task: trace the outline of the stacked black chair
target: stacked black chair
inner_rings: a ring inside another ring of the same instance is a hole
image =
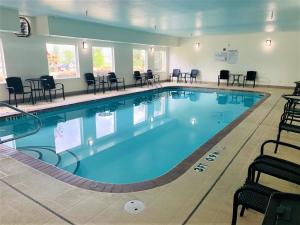
[[[44,75],[40,77],[41,81],[42,89],[43,87],[44,100],[46,97],[46,95],[45,94],[47,90],[49,94],[50,101],[52,101],[52,96],[51,92],[54,91],[54,98],[58,97],[57,96],[57,91],[61,91],[63,99],[65,99],[64,86],[62,83],[55,83],[53,76],[45,75]]]
[[[181,77],[181,73],[180,69],[173,69],[173,72],[171,73],[170,80],[173,81],[173,78],[176,78],[178,83],[179,81],[179,80]]]
[[[218,87],[220,84],[220,80],[227,80],[227,87],[229,84],[229,76],[230,78],[229,70],[221,70],[219,75],[218,76]]]
[[[124,91],[125,89],[125,80],[124,78],[120,79],[122,78],[117,78],[115,73],[113,72],[109,72],[107,77],[108,85],[109,83],[109,87],[110,91],[112,89],[112,85],[115,84],[117,91],[118,89],[119,84],[123,84]]]
[[[293,95],[299,96],[300,94],[300,81],[295,82],[296,85],[294,89]]]
[[[284,107],[284,111],[282,115],[281,116],[280,122],[278,128],[277,141],[279,141],[281,136],[281,132],[285,130],[285,131],[290,132],[296,133],[300,134],[300,125],[296,124],[293,123],[296,122],[300,122],[299,117],[300,119],[300,112],[298,108],[295,107],[299,104],[299,100],[295,99],[293,95],[284,95],[283,97],[288,100]],[[278,147],[278,145],[276,145],[275,152],[276,154]]]
[[[89,87],[92,86],[94,93],[95,95],[96,93],[97,87],[97,83],[93,73],[85,73],[84,76],[85,76],[85,80],[87,85],[87,95],[89,92]]]
[[[135,87],[138,81],[139,82],[142,88],[143,84],[143,79],[141,75],[140,71],[134,71],[133,75],[135,82]]]
[[[160,78],[159,75],[154,75],[151,69],[148,69],[146,73],[145,74],[145,83],[147,83],[148,87],[150,82],[153,86],[153,83],[158,82],[158,83],[160,82]]]
[[[23,104],[25,101],[25,95],[28,94],[30,95],[28,99],[32,101],[32,105],[33,103],[34,105],[33,92],[30,86],[24,86],[20,77],[9,77],[7,78],[6,79],[7,89],[9,93],[9,105],[11,102],[11,94],[15,95],[14,96],[15,103],[16,107],[18,106],[17,97],[17,95],[23,95]],[[26,90],[24,88],[28,89],[28,91],[24,91]]]
[[[270,197],[272,194],[278,192],[277,190],[268,187],[257,183],[251,182],[248,177],[244,185],[236,191],[234,195],[233,206],[232,222],[231,225],[236,225],[237,217],[238,206],[242,206],[240,213],[241,218],[244,214],[246,208],[249,208],[264,214],[267,208]]]
[[[254,89],[255,85],[257,73],[256,71],[247,71],[246,76],[244,78],[243,82],[243,86],[244,88],[247,83],[247,81],[252,81],[253,83],[253,87]]]

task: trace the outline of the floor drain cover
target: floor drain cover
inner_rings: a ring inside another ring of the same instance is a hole
[[[144,203],[138,200],[130,200],[132,201],[128,201],[124,206],[125,211],[126,211],[131,214],[137,214],[141,212],[145,209],[145,207]]]

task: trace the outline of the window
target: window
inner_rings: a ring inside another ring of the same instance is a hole
[[[48,63],[49,73],[49,74],[59,79],[60,78],[73,78],[78,77],[78,71],[77,53],[75,45],[64,45],[50,44],[46,43]]]
[[[166,52],[164,51],[155,51],[154,54],[154,70],[157,72],[165,72],[166,70]]]
[[[105,47],[94,47],[92,48],[93,60],[93,73],[96,74],[103,75],[108,73],[114,71],[113,64],[113,48]]]
[[[4,83],[5,81],[6,76],[6,72],[4,60],[4,56],[2,46],[2,42],[0,38],[0,83]]]
[[[146,50],[133,49],[133,71],[140,71],[145,72],[147,69],[147,63]]]

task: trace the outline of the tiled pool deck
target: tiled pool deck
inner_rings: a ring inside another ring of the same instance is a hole
[[[212,162],[205,161],[205,157],[198,160],[195,164],[204,163],[208,165],[207,170],[201,173],[197,172],[191,167],[182,175],[170,183],[149,190],[127,193],[106,193],[87,190],[70,185],[53,178],[30,167],[0,152],[0,218],[1,224],[114,224],[201,224],[206,225],[213,224],[218,225],[231,223],[232,197],[234,192],[244,181],[248,165],[259,153],[259,146],[264,140],[276,137],[278,123],[284,102],[280,95],[288,93],[292,90],[268,88],[245,88],[245,90],[268,92],[270,96],[233,129],[206,154],[217,150],[220,154],[216,161]],[[95,99],[127,93],[131,93],[147,89],[146,88],[131,88],[124,91],[93,94],[67,97],[66,101],[59,99],[51,103],[40,103],[36,105],[21,105],[20,108],[27,111],[36,110]],[[300,193],[299,186],[265,176],[262,176],[263,182],[280,190]],[[144,211],[135,215],[127,214],[123,208],[125,203],[133,198],[143,201],[146,207]],[[243,218],[238,220],[238,224],[260,224],[262,215],[249,210]],[[282,140],[288,141],[295,144],[300,145],[300,137],[291,133],[283,133]],[[299,159],[299,153],[290,151],[286,152],[282,149],[278,155],[293,160]],[[196,84],[192,86],[209,87],[216,87],[211,84]],[[1,109],[0,116],[8,115],[12,112]],[[229,87],[229,89],[239,89],[239,87]],[[163,83],[163,86],[167,86],[171,83]],[[172,86],[177,84],[172,82]]]

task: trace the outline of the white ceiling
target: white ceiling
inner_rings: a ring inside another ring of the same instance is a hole
[[[19,9],[20,14],[36,16],[37,15],[52,15],[91,21],[110,25],[132,29],[183,37],[194,36],[205,34],[217,34],[266,31],[267,32],[293,30],[300,30],[300,0],[0,0],[0,5],[12,8]],[[87,9],[88,16],[85,15]]]

